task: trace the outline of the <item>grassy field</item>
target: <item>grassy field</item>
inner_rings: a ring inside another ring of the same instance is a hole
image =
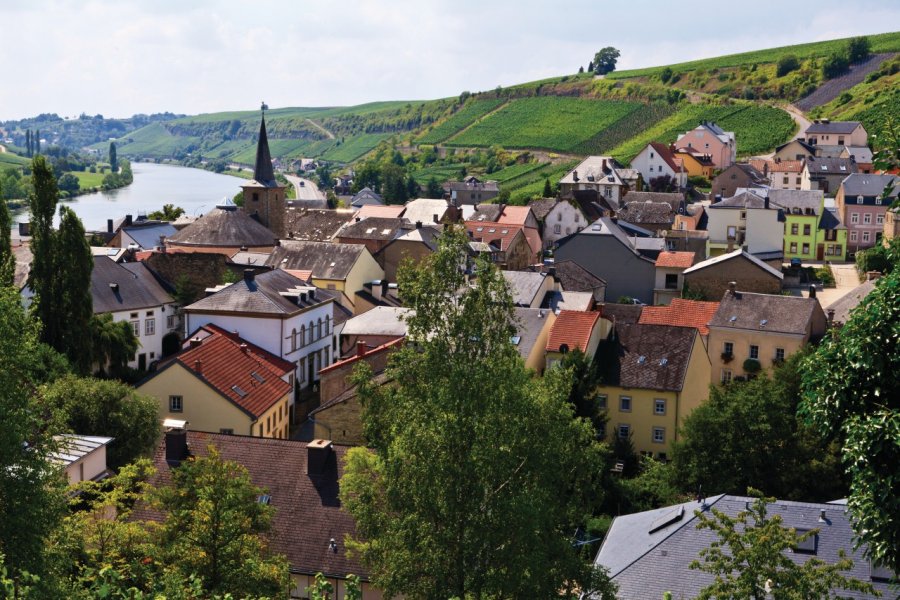
[[[26,165],[30,163],[30,159],[13,154],[9,152],[0,153],[0,168],[8,166],[13,166],[18,167]]]
[[[849,38],[809,43],[760,50],[680,63],[640,69],[616,71],[607,75],[607,79],[621,79],[659,75],[667,66],[677,73],[701,69],[706,70],[764,63],[774,63],[787,54],[792,54],[801,59],[826,56],[843,49]],[[900,52],[900,32],[892,32],[868,36],[874,53],[891,52]]]
[[[79,181],[79,185],[81,189],[88,189],[102,186],[101,185],[105,174],[97,173],[73,171],[69,172],[77,177]]]
[[[462,168],[469,165],[462,163],[427,167],[413,171],[411,174],[415,180],[424,185],[432,176],[441,182],[451,179],[458,179]],[[485,176],[489,179],[493,176]]]
[[[188,136],[174,136],[160,123],[153,123],[131,133],[117,141],[117,149],[120,155],[145,155],[163,157],[168,157],[189,147],[199,144],[200,138]],[[108,147],[107,143],[100,143],[94,147]]]
[[[674,142],[678,135],[696,127],[701,120],[714,121],[727,131],[735,131],[739,155],[746,155],[769,151],[792,136],[796,125],[784,111],[771,107],[742,104],[725,106],[695,105],[691,104],[682,106],[674,113],[611,150],[610,154],[622,162],[627,163],[651,141]]]
[[[635,102],[623,102],[564,97],[534,97],[513,100],[498,111],[478,122],[447,142],[448,146],[484,147],[498,145],[509,148],[533,148],[564,152],[570,152],[620,119],[639,109],[642,105]]]
[[[477,99],[471,100],[445,120],[416,139],[419,144],[434,144],[442,142],[466,128],[480,118],[501,106],[506,99]]]

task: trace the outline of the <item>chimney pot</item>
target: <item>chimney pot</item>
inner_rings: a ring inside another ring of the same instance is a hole
[[[416,229],[421,229],[423,225],[422,221],[416,221],[415,225]]]
[[[188,457],[187,431],[183,428],[171,428],[165,432],[165,453],[166,461],[169,465],[174,466],[180,465],[180,463]]]
[[[194,370],[200,374],[202,375],[202,369],[203,365],[202,360],[198,359],[194,361]]]
[[[132,225],[133,221],[133,216],[129,214],[125,216],[125,219],[124,226],[128,226]]]
[[[362,357],[366,355],[367,347],[366,343],[363,341],[357,341],[357,357]]]
[[[114,230],[113,219],[107,219],[107,232],[112,234]]]
[[[732,281],[728,283],[728,287],[729,293],[733,296],[735,295],[736,291],[736,281]]]
[[[817,291],[815,286],[816,285],[812,284],[809,287],[809,298],[814,298],[815,300]]]
[[[332,450],[332,443],[330,440],[316,439],[307,444],[307,474],[311,477],[321,477],[325,473],[327,462]]]
[[[835,310],[830,308],[827,312],[827,319],[829,324],[833,324],[835,314]]]
[[[198,347],[202,345],[202,341],[200,337],[195,337],[190,340],[190,348],[194,348]]]
[[[245,343],[243,343],[239,346],[241,351],[246,354],[248,353],[248,345]]]

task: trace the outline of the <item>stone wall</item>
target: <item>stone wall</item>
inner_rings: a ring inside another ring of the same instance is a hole
[[[718,301],[728,289],[729,282],[733,281],[737,283],[737,291],[773,294],[780,294],[782,287],[781,280],[771,274],[764,271],[758,266],[745,259],[729,260],[701,270],[684,274],[685,285],[693,292],[702,293],[705,299],[711,301]]]

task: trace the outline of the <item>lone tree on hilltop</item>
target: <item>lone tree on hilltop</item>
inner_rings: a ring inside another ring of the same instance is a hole
[[[598,51],[595,55],[593,62],[594,72],[599,75],[604,75],[615,70],[617,61],[620,56],[620,51],[613,47],[605,47]]]

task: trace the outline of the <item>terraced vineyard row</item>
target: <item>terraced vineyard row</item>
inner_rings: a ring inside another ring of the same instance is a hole
[[[515,204],[525,204],[529,199],[542,197],[545,178],[553,185],[578,163],[575,161],[569,161],[569,162],[552,165],[548,165],[539,178],[534,181],[511,190],[510,203]]]
[[[516,99],[446,142],[447,146],[484,147],[498,145],[508,148],[532,148],[563,152],[570,152],[614,123],[639,109],[643,105],[639,103],[564,97],[547,96]]]
[[[644,105],[613,124],[609,127],[574,148],[574,153],[586,155],[600,155],[608,153],[611,149],[637,135],[644,130],[670,115],[676,110],[668,104],[655,103],[648,105]]]
[[[494,110],[503,104],[505,99],[481,99],[471,100],[447,119],[415,140],[421,144],[433,144],[440,143],[463,130],[480,118]]]

